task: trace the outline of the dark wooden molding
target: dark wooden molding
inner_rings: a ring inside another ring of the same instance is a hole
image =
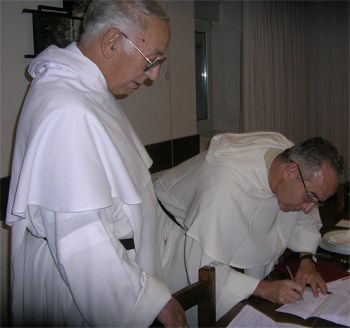
[[[149,154],[153,161],[153,164],[150,170],[151,173],[155,173],[163,170],[168,169],[179,164],[184,161],[198,154],[200,150],[200,138],[198,134],[193,135],[175,139],[153,144],[145,146]]]
[[[175,166],[190,158],[191,158],[198,154],[200,150],[200,137],[197,133],[197,135],[194,135],[180,138],[176,139],[173,140],[173,166]]]
[[[158,143],[147,145],[145,147],[150,157],[152,158],[153,162],[152,167],[151,165],[150,172],[153,173],[158,172],[162,170],[167,169],[172,167],[173,160],[172,147],[172,141],[171,140]]]
[[[5,221],[7,204],[9,189],[10,179],[9,175],[8,177],[4,177],[0,178],[0,219]]]

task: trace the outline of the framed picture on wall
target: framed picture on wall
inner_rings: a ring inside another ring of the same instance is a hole
[[[73,17],[83,17],[84,14],[91,0],[63,0],[63,8]]]
[[[35,56],[42,51],[50,45],[56,45],[60,47],[64,47],[73,41],[77,41],[79,38],[82,19],[70,17],[61,13],[50,12],[42,11],[32,12],[33,30],[33,34],[34,50]]]
[[[82,24],[82,20],[86,10],[91,0],[63,0],[63,6],[62,8],[38,5],[38,10],[24,9],[23,12],[32,13],[33,31],[34,55],[25,55],[26,58],[31,58],[35,56],[51,45],[56,45],[60,47],[65,47],[70,43],[74,41],[77,42],[79,38]]]
[[[40,13],[33,13],[33,30],[34,52],[36,55],[42,51],[50,45],[54,44],[60,47],[64,47],[73,41],[77,41],[79,37],[82,19],[75,19],[68,17],[60,15],[47,15]]]

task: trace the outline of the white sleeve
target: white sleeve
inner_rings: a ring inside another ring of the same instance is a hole
[[[242,300],[247,298],[252,295],[256,288],[260,280],[239,272],[227,265],[219,264],[215,264],[216,272],[216,277],[217,299],[217,318],[220,318],[236,304]]]
[[[170,293],[166,287],[153,277],[147,274],[139,267],[137,263],[129,259],[125,249],[116,238],[113,239],[103,222],[110,213],[108,209],[74,213],[58,213],[41,208],[44,226],[49,246],[63,279],[70,289],[73,298],[81,314],[89,326],[149,326],[171,297]]]
[[[186,263],[188,272],[189,272],[191,283],[197,280],[199,268],[206,265],[215,267],[216,283],[216,303],[217,319],[223,315],[240,301],[249,297],[255,290],[260,280],[239,272],[230,266],[216,261],[204,253],[199,245],[195,240],[191,243],[188,243],[188,249],[190,249]]]

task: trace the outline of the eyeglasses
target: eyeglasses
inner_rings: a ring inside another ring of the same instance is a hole
[[[155,67],[164,63],[167,58],[165,57],[161,58],[157,58],[153,61],[152,61],[134,44],[122,31],[121,34],[136,50],[145,58],[148,63],[144,69],[144,72],[146,72]]]
[[[316,207],[319,207],[325,205],[325,203],[324,201],[320,201],[315,195],[307,190],[303,176],[299,166],[296,162],[292,161],[289,162],[296,164],[302,183],[304,187],[305,193],[306,194],[305,201],[311,203]]]

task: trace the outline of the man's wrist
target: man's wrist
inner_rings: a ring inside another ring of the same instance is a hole
[[[317,259],[315,255],[310,253],[306,254],[304,254],[300,256],[299,261],[300,264],[301,262],[302,261],[306,260],[311,262],[315,265],[317,265]]]
[[[265,280],[261,280],[258,284],[254,292],[253,291],[253,295],[263,298],[266,298],[267,290],[270,282]]]

